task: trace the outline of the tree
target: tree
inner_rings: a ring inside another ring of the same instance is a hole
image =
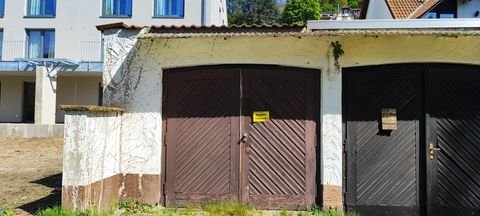
[[[319,0],[287,0],[286,6],[284,11],[282,15],[282,22],[289,24],[305,24],[309,20],[319,20],[321,12],[320,4]]]
[[[337,12],[337,8],[333,5],[329,3],[324,3],[321,7],[321,11],[324,12]]]
[[[228,18],[230,24],[272,24],[277,22],[280,17],[280,13],[278,9],[276,0],[228,0],[227,4],[228,6]]]

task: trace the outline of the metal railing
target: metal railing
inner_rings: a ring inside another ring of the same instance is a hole
[[[99,62],[103,61],[103,57],[102,52],[103,54],[102,42],[100,41],[82,41],[81,44],[80,49],[81,53],[80,60],[84,61]]]
[[[1,60],[4,61],[12,61],[16,59],[17,58],[21,58],[25,57],[25,41],[3,41],[2,50],[2,56]]]
[[[86,62],[103,62],[103,50],[101,41],[82,41],[80,44],[80,58],[78,60]],[[26,41],[3,41],[1,52],[1,61],[13,61],[18,58],[26,58]],[[71,57],[69,59],[77,60],[77,58]]]

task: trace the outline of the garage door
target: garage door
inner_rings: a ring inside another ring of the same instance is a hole
[[[479,214],[480,175],[476,168],[480,166],[480,158],[473,156],[480,153],[480,131],[477,125],[480,125],[480,106],[476,102],[480,95],[480,70],[475,67],[452,65],[409,64],[354,68],[345,70],[344,81],[345,90],[344,113],[346,120],[346,202],[347,208],[368,215],[466,215]]]
[[[314,203],[315,193],[315,162],[316,124],[314,112],[316,105],[315,83],[317,71],[278,67],[202,67],[167,71],[167,133],[166,146],[167,152],[166,169],[166,197],[167,205],[184,206],[193,202],[204,202],[208,200],[219,200],[238,201],[251,204],[260,208],[277,209],[286,207],[294,209],[305,209]]]

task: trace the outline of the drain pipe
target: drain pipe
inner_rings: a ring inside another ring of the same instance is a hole
[[[205,1],[207,0],[201,0],[201,25],[204,26],[206,25],[206,3]]]

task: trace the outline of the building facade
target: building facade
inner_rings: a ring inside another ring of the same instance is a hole
[[[361,17],[363,19],[436,19],[459,18],[480,18],[480,1],[464,0],[408,0],[404,1],[388,0],[366,0],[364,2],[363,11]]]
[[[40,124],[49,124],[62,123],[64,112],[55,110],[57,104],[101,104],[102,92],[103,46],[101,35],[96,29],[96,25],[115,22],[121,22],[134,23],[140,25],[204,25],[227,25],[226,6],[225,0],[209,0],[195,1],[173,0],[22,0],[0,0],[0,46],[1,50],[0,75],[0,123],[39,123],[40,120],[35,121],[35,116],[41,115],[49,120]],[[50,79],[43,90],[50,88],[51,93],[41,94],[38,84],[38,68],[46,68],[46,74]],[[43,110],[47,110],[47,117],[40,113],[41,108],[38,104],[46,105]],[[39,96],[48,95],[49,106]]]

